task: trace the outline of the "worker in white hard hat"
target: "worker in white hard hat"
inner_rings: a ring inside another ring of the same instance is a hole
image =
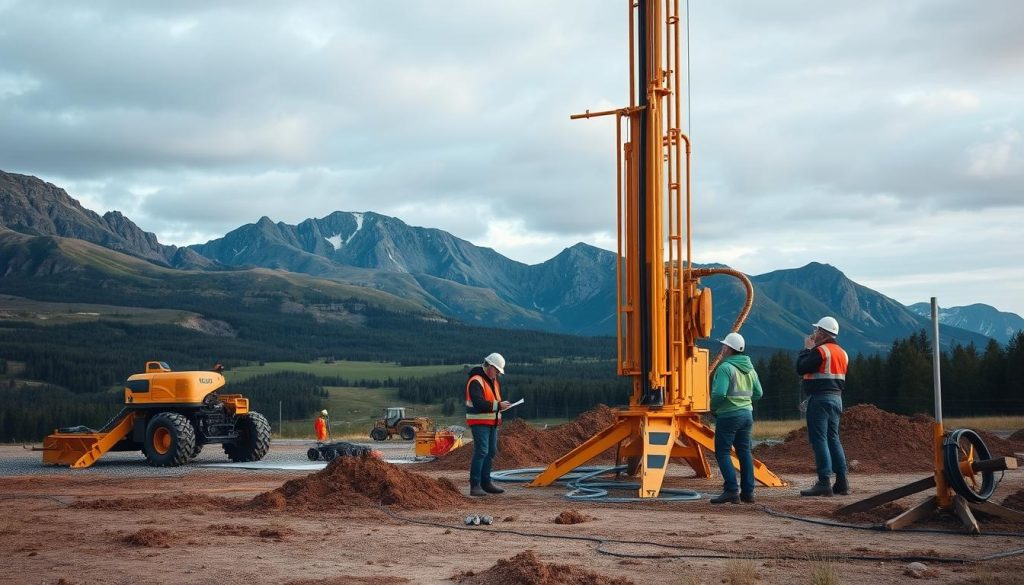
[[[846,458],[840,439],[839,430],[843,406],[842,399],[848,365],[848,354],[838,345],[839,323],[834,317],[827,316],[812,324],[812,333],[804,340],[804,349],[797,355],[796,370],[802,377],[801,388],[806,397],[806,419],[809,441],[813,449],[818,479],[814,485],[800,492],[802,496],[816,496],[849,495]],[[834,472],[835,484],[830,483]]]
[[[314,425],[316,436],[318,442],[324,442],[328,441],[330,437],[329,418],[327,409],[322,409],[315,420]]]
[[[492,463],[498,449],[497,436],[498,427],[501,422],[501,413],[511,407],[510,402],[502,400],[499,379],[505,372],[505,359],[500,353],[492,353],[484,358],[482,365],[474,368],[469,372],[465,393],[466,420],[473,437],[473,453],[470,469],[470,496],[483,496],[503,493],[505,490],[495,485],[491,478]]]
[[[711,411],[716,416],[715,431],[715,455],[723,480],[723,493],[709,501],[713,504],[746,502],[754,503],[754,466],[752,452],[753,401],[759,400],[764,393],[757,374],[749,357],[745,353],[745,340],[738,332],[731,332],[720,342],[723,346],[723,359],[714,372],[711,383]],[[740,480],[738,484],[730,453],[734,447],[740,467]]]

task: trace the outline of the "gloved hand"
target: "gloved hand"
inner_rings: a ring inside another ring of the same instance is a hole
[[[800,403],[798,407],[800,413],[805,415],[807,411],[809,399],[808,397],[801,402]]]

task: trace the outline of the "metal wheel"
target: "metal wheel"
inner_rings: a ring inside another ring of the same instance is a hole
[[[310,461],[316,461],[320,458],[320,453],[318,449],[314,448],[309,448],[307,452],[307,456]]]
[[[409,425],[405,425],[400,428],[399,435],[404,440],[413,440],[416,434],[416,430],[413,426]]]
[[[389,436],[388,432],[384,429],[380,427],[374,427],[370,432],[370,436],[373,440],[378,441],[382,441],[387,440]]]

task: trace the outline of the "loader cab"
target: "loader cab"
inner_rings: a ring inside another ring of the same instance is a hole
[[[384,416],[387,427],[394,427],[400,420],[405,418],[405,407],[389,407],[385,409]]]
[[[145,373],[171,372],[172,370],[166,362],[158,361],[147,361],[146,364]]]

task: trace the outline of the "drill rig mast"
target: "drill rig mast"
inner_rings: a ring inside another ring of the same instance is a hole
[[[752,305],[753,289],[745,275],[730,269],[693,269],[692,263],[690,139],[681,129],[681,101],[680,50],[683,22],[679,13],[679,0],[627,0],[629,11],[630,104],[627,108],[574,115],[573,119],[613,115],[616,121],[618,272],[617,311],[618,375],[632,377],[633,385],[629,408],[617,412],[615,423],[548,466],[530,485],[545,486],[616,445],[619,459],[626,462],[629,473],[641,476],[640,498],[658,497],[670,458],[684,458],[700,478],[711,476],[705,450],[714,451],[714,431],[699,419],[710,408],[708,350],[697,347],[696,340],[711,335],[711,289],[699,288],[699,277],[725,273],[741,279],[747,291],[747,302],[732,329],[738,330]],[[784,483],[760,462],[755,460],[755,478],[764,485],[779,486]]]

